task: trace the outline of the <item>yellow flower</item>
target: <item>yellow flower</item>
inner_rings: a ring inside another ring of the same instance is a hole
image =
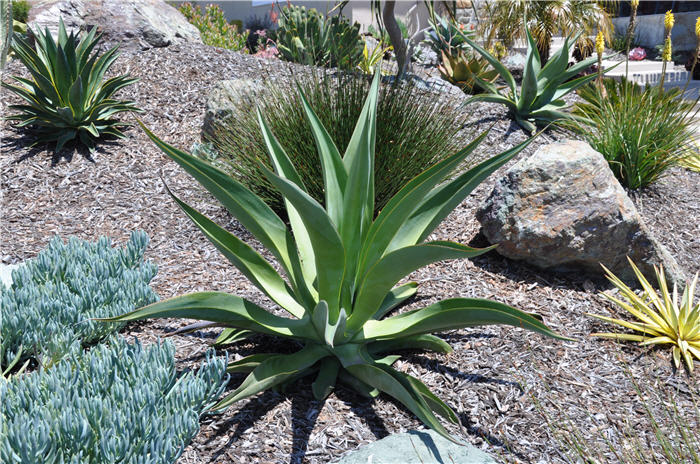
[[[672,47],[670,38],[665,40],[662,56],[663,61],[671,61]]]
[[[637,9],[639,4],[639,0],[631,0],[630,3],[632,8],[636,10]]]
[[[602,31],[599,31],[596,37],[595,44],[595,48],[596,52],[600,57],[603,54],[605,45],[605,40]]]
[[[671,10],[670,10],[666,12],[664,20],[664,25],[667,32],[668,32],[673,28],[674,24],[675,21],[674,16]]]
[[[700,39],[700,17],[698,17],[696,21],[695,32],[698,39],[699,41]]]

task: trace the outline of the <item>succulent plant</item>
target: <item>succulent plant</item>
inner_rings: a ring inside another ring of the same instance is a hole
[[[126,137],[120,130],[125,124],[114,118],[117,113],[128,111],[140,111],[132,102],[116,100],[112,98],[117,91],[137,81],[127,76],[116,76],[103,81],[104,76],[118,56],[116,46],[100,56],[95,50],[100,40],[95,28],[80,39],[73,30],[69,35],[61,18],[59,22],[58,41],[54,40],[47,27],[44,32],[32,31],[35,40],[36,48],[23,38],[16,35],[10,48],[31,74],[31,79],[12,76],[19,85],[1,84],[24,100],[24,104],[10,105],[9,108],[20,112],[6,117],[17,122],[19,127],[28,127],[36,137],[35,143],[56,142],[56,152],[67,142],[75,139],[92,149],[97,139],[106,135],[121,138]]]
[[[259,198],[223,172],[189,154],[172,147],[147,131],[154,143],[210,191],[277,260],[284,274],[280,273],[253,248],[173,195],[174,200],[203,233],[249,280],[292,316],[282,317],[238,296],[217,292],[200,292],[172,298],[108,320],[117,321],[175,317],[190,318],[205,321],[192,327],[213,326],[261,333],[298,341],[302,349],[291,354],[258,353],[229,364],[229,372],[251,372],[242,384],[213,407],[222,408],[272,387],[284,385],[304,376],[315,375],[312,392],[319,400],[327,396],[338,382],[343,382],[363,394],[373,396],[383,392],[401,402],[427,426],[454,441],[436,415],[456,424],[458,416],[417,378],[391,367],[399,356],[388,354],[396,350],[415,348],[447,353],[452,347],[431,333],[489,324],[507,324],[561,339],[536,316],[498,302],[475,298],[452,298],[396,315],[390,315],[395,308],[416,292],[416,282],[398,283],[420,267],[443,260],[475,257],[492,248],[479,249],[448,241],[425,241],[445,217],[485,178],[529,144],[529,140],[454,177],[449,177],[488,134],[482,134],[465,148],[425,170],[394,195],[374,220],[374,160],[376,111],[380,78],[377,73],[352,137],[343,157],[305,98],[302,102],[316,140],[325,182],[325,208],[308,194],[295,168],[259,112],[259,121],[275,171],[262,167],[264,173],[284,196],[290,228]]]
[[[437,67],[443,79],[458,87],[464,92],[468,94],[477,94],[488,90],[481,82],[492,84],[498,77],[498,72],[484,59],[480,57],[470,57],[464,51],[460,51],[454,56],[450,56],[442,51],[442,64]]]

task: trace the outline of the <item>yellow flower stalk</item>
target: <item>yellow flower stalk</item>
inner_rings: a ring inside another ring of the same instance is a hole
[[[599,31],[596,37],[595,42],[595,49],[597,54],[601,57],[604,51],[605,44],[605,40],[602,31]]]
[[[662,56],[663,61],[667,62],[671,61],[672,49],[671,39],[667,38],[665,41]]]
[[[631,2],[630,3],[632,8],[636,10],[638,8],[639,4],[639,0],[631,0]]]
[[[700,17],[698,17],[696,21],[695,32],[699,42],[700,40]]]
[[[666,12],[664,20],[664,24],[667,34],[670,32],[674,25],[675,21],[674,15],[673,14],[671,10],[670,10]]]

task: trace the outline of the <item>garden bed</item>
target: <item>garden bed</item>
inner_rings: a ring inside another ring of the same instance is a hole
[[[624,368],[643,386],[656,385],[663,396],[673,394],[680,411],[692,409],[690,392],[699,392],[700,381],[672,368],[670,350],[641,350],[637,346],[589,338],[589,334],[604,327],[584,313],[610,314],[611,308],[597,293],[609,287],[602,279],[545,272],[510,261],[493,252],[475,259],[446,262],[414,272],[412,278],[420,283],[419,292],[406,309],[455,296],[491,298],[543,316],[548,326],[577,341],[559,342],[505,326],[455,331],[444,335],[456,351],[448,356],[418,353],[402,358],[396,366],[419,377],[461,416],[465,429],[457,434],[509,462],[565,462],[534,398],[548,414],[557,415],[550,402],[558,405],[586,437],[602,442],[601,433],[616,443],[611,427],[623,427],[626,420],[638,436],[651,438],[654,432]],[[127,140],[101,145],[91,161],[89,153],[64,151],[59,158],[44,147],[28,148],[29,141],[3,122],[1,127],[0,260],[10,264],[35,256],[55,234],[93,240],[104,234],[123,244],[132,229],[144,229],[152,239],[145,256],[160,266],[152,285],[162,298],[208,289],[235,293],[270,308],[270,303],[234,269],[187,219],[168,196],[161,178],[183,199],[243,238],[250,237],[221,206],[151,143],[139,128],[130,128]],[[313,399],[307,379],[285,392],[268,392],[233,406],[222,415],[204,417],[201,432],[180,458],[181,463],[325,462],[388,434],[422,426],[408,411],[383,395],[372,403],[341,387],[322,404]],[[201,45],[192,44],[144,51],[124,51],[113,72],[130,73],[142,80],[119,93],[145,110],[141,121],[166,141],[185,150],[198,141],[208,89],[220,79],[284,75],[289,65]],[[631,196],[643,217],[689,275],[700,270],[700,174],[674,168],[657,185]],[[524,140],[526,136],[497,104],[477,104],[464,110],[465,131],[481,132],[494,125],[478,156],[491,156]],[[434,238],[481,244],[474,212],[491,190],[497,172],[450,215]],[[195,365],[217,333],[208,331],[173,337],[181,367]],[[182,320],[130,323],[125,333],[150,342],[185,324]],[[256,346],[278,342],[263,337],[228,348],[231,359],[250,353]],[[565,134],[550,131],[534,142],[520,157]],[[16,61],[8,66],[7,73],[22,73]],[[652,409],[662,407],[658,397],[648,397]],[[12,99],[4,89],[0,93],[3,103]],[[234,377],[231,386],[242,379]]]

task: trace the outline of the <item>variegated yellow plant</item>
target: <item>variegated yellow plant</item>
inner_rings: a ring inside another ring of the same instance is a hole
[[[623,282],[604,266],[608,278],[620,291],[622,298],[618,298],[606,293],[601,293],[604,297],[627,311],[638,319],[637,323],[589,313],[593,317],[639,332],[641,334],[594,333],[593,336],[640,342],[642,346],[669,344],[673,345],[673,358],[675,365],[680,368],[681,357],[692,373],[693,369],[693,357],[700,359],[700,302],[693,304],[695,287],[698,279],[697,273],[692,282],[686,285],[679,303],[677,288],[675,283],[671,294],[668,287],[662,266],[655,269],[660,292],[660,296],[630,259],[629,261],[643,290],[639,295]]]

